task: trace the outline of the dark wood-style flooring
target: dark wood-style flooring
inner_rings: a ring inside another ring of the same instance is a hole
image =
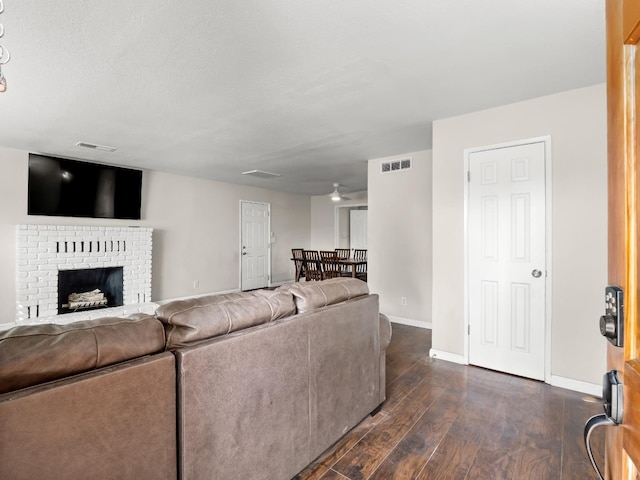
[[[588,418],[603,411],[593,397],[506,374],[429,358],[428,353],[431,346],[431,331],[394,324],[392,341],[387,351],[387,398],[378,414],[364,420],[300,474],[294,480],[483,479],[541,480],[546,479],[576,480],[597,479],[588,459],[583,443],[583,427]],[[592,436],[596,458],[602,470],[604,443],[603,431],[601,427]]]

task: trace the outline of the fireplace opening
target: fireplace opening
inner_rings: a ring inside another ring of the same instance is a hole
[[[81,310],[89,310],[101,308],[123,306],[123,267],[107,267],[101,268],[70,270],[59,270],[58,275],[58,314],[72,313]]]

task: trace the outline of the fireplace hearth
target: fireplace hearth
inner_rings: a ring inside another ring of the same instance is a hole
[[[58,275],[58,314],[64,314],[78,311],[109,307],[123,306],[123,267],[109,267],[105,268],[79,269],[73,270],[59,270]]]

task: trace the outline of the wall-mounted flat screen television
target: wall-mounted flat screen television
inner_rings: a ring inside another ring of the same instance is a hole
[[[35,154],[29,154],[28,191],[28,215],[35,215],[129,219],[141,219],[142,170],[138,170],[93,163],[58,158]]]

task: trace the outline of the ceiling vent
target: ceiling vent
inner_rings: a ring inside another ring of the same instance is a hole
[[[242,172],[242,175],[246,175],[267,179],[276,178],[281,176],[281,174],[277,173],[268,172],[259,170],[252,170],[248,171]]]
[[[385,161],[381,161],[381,166],[380,173],[392,173],[411,169],[412,161],[412,157],[410,157]]]
[[[107,146],[95,144],[84,142],[77,142],[76,145],[77,146],[85,148],[103,151],[108,152],[112,152],[116,151],[116,148],[114,147]]]

